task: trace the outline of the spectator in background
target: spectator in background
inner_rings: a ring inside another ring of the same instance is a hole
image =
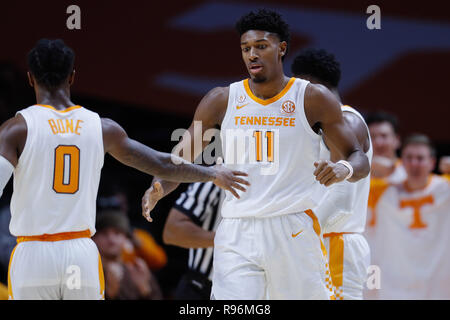
[[[381,289],[377,291],[379,299],[450,299],[450,248],[448,244],[450,240],[450,185],[447,180],[437,175],[432,175],[436,162],[436,153],[428,137],[416,134],[405,139],[401,155],[402,162],[407,174],[407,178],[403,183],[393,184],[383,191],[375,208],[378,218],[376,235],[374,239],[376,243],[374,250],[376,250],[374,263],[380,267],[381,275]]]
[[[213,251],[215,231],[218,226],[221,219],[220,210],[221,203],[224,197],[224,193],[216,186],[212,183],[208,182],[206,183],[196,183],[190,184],[187,190],[183,193],[180,196],[169,213],[163,232],[163,240],[166,244],[179,246],[185,248],[189,248],[188,270],[181,278],[174,295],[174,299],[179,300],[209,300],[211,293],[213,266]]]
[[[439,163],[439,170],[447,180],[450,180],[450,156],[442,156]]]
[[[397,151],[400,146],[401,142],[398,132],[398,122],[396,117],[391,114],[383,112],[375,112],[367,115],[366,120],[368,125],[373,145],[374,153],[371,171],[371,177],[385,180],[391,183],[403,182],[406,177],[406,173],[403,168],[400,161],[397,156]]]
[[[366,228],[364,234],[370,247],[372,264],[376,259],[375,255],[378,251],[374,240],[377,228],[377,217],[374,209],[381,195],[391,183],[402,183],[406,178],[406,173],[397,155],[397,151],[401,144],[401,140],[398,131],[398,119],[392,114],[381,111],[378,111],[367,114],[366,121],[370,132],[373,150],[373,155],[371,169],[371,179],[367,213]],[[376,296],[376,290],[365,290],[364,296],[368,299],[374,299]]]
[[[122,250],[122,258],[126,261],[132,261],[138,257],[144,260],[152,271],[156,271],[167,265],[167,255],[163,248],[159,245],[148,231],[138,228],[132,227],[130,237],[125,240]],[[126,193],[120,186],[113,184],[107,186],[102,195],[98,197],[97,204],[97,210],[99,211],[109,209],[118,210],[129,216],[129,210],[128,197]]]
[[[105,280],[105,298],[111,300],[127,300],[162,299],[162,294],[159,285],[144,260],[136,256],[132,261],[125,261],[122,257],[122,250],[131,232],[129,221],[125,213],[120,211],[105,210],[100,212],[97,217],[96,228],[96,233],[93,238],[94,242],[96,243],[102,258]]]

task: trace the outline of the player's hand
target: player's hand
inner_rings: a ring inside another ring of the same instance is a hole
[[[246,190],[242,185],[250,186],[250,183],[246,180],[239,177],[240,176],[248,176],[248,174],[244,172],[238,171],[233,171],[223,166],[223,160],[219,157],[214,168],[216,172],[216,177],[213,181],[214,184],[222,189],[230,191],[235,197],[239,199],[240,197],[236,191],[236,189],[240,190],[245,192]]]
[[[348,168],[342,164],[338,163],[334,163],[328,160],[320,160],[314,163],[315,168],[314,175],[319,182],[327,187],[335,183],[343,181],[347,176],[350,172]]]
[[[145,193],[142,199],[142,204],[141,202],[142,210],[142,215],[146,218],[148,222],[152,222],[153,220],[150,215],[150,213],[156,205],[159,200],[164,197],[164,190],[160,182],[156,180],[152,185]]]

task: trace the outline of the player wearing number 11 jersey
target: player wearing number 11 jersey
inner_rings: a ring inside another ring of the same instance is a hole
[[[243,172],[233,172],[221,166],[206,168],[183,162],[177,166],[172,155],[158,152],[129,138],[124,130],[112,120],[100,118],[98,114],[76,105],[70,101],[70,86],[74,80],[74,52],[60,40],[41,39],[28,55],[30,85],[35,89],[37,104],[18,112],[16,116],[3,124],[0,129],[0,194],[14,171],[14,190],[11,202],[11,213],[10,232],[17,237],[18,244],[11,255],[8,277],[9,299],[102,299],[104,294],[103,272],[99,255],[95,244],[90,238],[95,232],[96,199],[104,156],[107,152],[124,164],[151,175],[164,175],[166,179],[183,182],[211,181],[228,191],[247,182],[239,177]]]
[[[267,10],[247,13],[237,23],[243,60],[251,78],[232,84],[228,87],[212,89],[201,101],[194,116],[194,121],[202,121],[203,131],[220,125],[225,166],[237,170],[245,169],[249,174],[250,185],[248,192],[235,199],[227,192],[222,208],[222,220],[217,230],[214,241],[214,250],[212,296],[216,299],[329,299],[333,296],[331,282],[327,274],[325,247],[321,240],[320,224],[311,210],[321,196],[314,194],[314,186],[320,182],[327,186],[343,180],[357,181],[369,174],[369,163],[356,138],[343,119],[339,103],[330,91],[323,86],[312,84],[304,80],[286,77],[283,71],[283,60],[288,50],[289,28],[278,13]],[[339,163],[319,161],[320,137],[314,128],[320,128],[329,135],[346,161]],[[145,193],[143,204],[145,214],[155,203],[154,192]],[[179,145],[185,147],[187,142],[192,145],[194,127],[189,128],[191,139],[186,133]],[[170,191],[163,182],[163,195]],[[195,152],[185,158],[197,158]],[[153,190],[159,189],[155,181]]]

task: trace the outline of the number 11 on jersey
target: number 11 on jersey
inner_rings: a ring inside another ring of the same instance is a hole
[[[260,162],[263,161],[263,144],[262,131],[257,130],[253,132],[253,137],[255,138],[256,154],[256,161]],[[266,131],[265,133],[265,137],[267,144],[267,161],[270,162],[274,162],[274,132],[272,131]]]

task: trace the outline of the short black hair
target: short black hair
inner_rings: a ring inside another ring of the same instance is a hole
[[[235,27],[240,36],[241,36],[246,32],[250,30],[258,30],[273,33],[277,35],[281,42],[285,41],[287,44],[286,52],[282,59],[286,56],[289,48],[290,38],[290,34],[289,25],[282,19],[281,15],[274,11],[266,9],[260,9],[256,12],[253,11],[246,14],[239,19],[236,24]]]
[[[329,53],[323,49],[304,49],[296,56],[291,66],[291,71],[294,76],[308,75],[316,79],[322,84],[330,88],[337,88],[341,78],[341,74],[340,63],[338,62],[333,54]]]
[[[433,143],[429,137],[423,134],[419,133],[416,133],[409,135],[404,141],[402,145],[402,151],[409,145],[415,144],[424,145],[428,147],[429,148],[431,157],[436,157],[436,148],[435,148]]]
[[[395,133],[398,134],[399,130],[398,120],[396,116],[390,113],[389,113],[382,111],[377,111],[367,114],[366,119],[365,119],[368,126],[375,123],[379,123],[386,122],[390,123],[393,128]]]
[[[46,39],[40,39],[35,46],[28,54],[28,66],[31,73],[39,84],[49,90],[53,90],[59,87],[67,78],[73,70],[75,55],[72,49],[65,44],[63,40],[59,39],[52,40]]]

